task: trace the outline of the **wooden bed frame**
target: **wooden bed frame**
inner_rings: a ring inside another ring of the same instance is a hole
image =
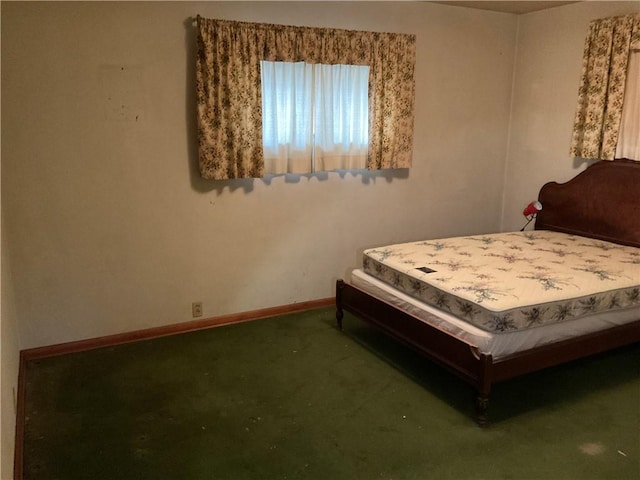
[[[445,332],[339,279],[336,285],[336,319],[341,330],[345,310],[350,312],[453,372],[476,389],[476,420],[481,427],[488,423],[487,408],[492,385],[518,376],[640,341],[640,309],[638,321],[524,351],[496,360],[490,355],[480,353],[476,347]],[[538,195],[543,208],[536,218],[535,229],[546,229],[640,247],[640,162],[625,160],[602,161],[592,165],[565,184],[551,182],[544,185]]]

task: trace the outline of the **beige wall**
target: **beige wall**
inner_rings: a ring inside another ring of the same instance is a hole
[[[627,2],[584,2],[524,15],[518,17],[518,35],[510,141],[504,191],[504,212],[502,230],[512,230],[520,228],[524,223],[522,210],[526,204],[535,199],[541,186],[548,181],[565,182],[587,166],[584,161],[572,158],[568,153],[569,149],[582,65],[582,53],[589,22],[594,19],[640,11],[640,1]]]
[[[10,3],[2,3],[2,91],[3,201],[22,347],[27,348],[190,320],[192,301],[202,301],[206,317],[333,296],[334,281],[356,265],[363,247],[421,238],[489,231],[499,229],[516,27],[513,15],[413,2],[335,3],[224,3]],[[416,100],[414,167],[408,171],[303,177],[221,182],[199,180],[195,172],[194,89],[194,33],[190,18],[196,14],[229,19],[417,33]]]

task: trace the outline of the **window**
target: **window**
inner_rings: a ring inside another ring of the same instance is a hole
[[[294,173],[300,174],[342,169],[366,169],[369,138],[369,66],[312,64],[303,62],[279,62],[261,61],[260,65],[262,89],[262,121],[265,173],[271,174]]]
[[[410,168],[412,161],[414,110],[416,35],[253,23],[201,18],[197,16],[196,88],[199,168],[202,178],[220,180],[261,177],[272,172],[306,172],[365,168],[370,170]],[[280,139],[281,131],[304,138],[303,143]],[[368,93],[367,102],[361,97],[346,99],[346,91]],[[279,104],[280,91],[288,92],[289,103]],[[281,81],[287,68],[289,77],[296,80]],[[305,108],[312,113],[301,115]],[[264,121],[272,123],[263,128]]]
[[[631,106],[638,103],[632,97],[635,93],[633,88],[633,73],[636,68],[633,51],[640,49],[640,14],[629,15],[597,19],[590,22],[583,52],[583,65],[578,94],[578,104],[575,116],[570,155],[580,158],[589,158],[607,160],[625,156],[631,158],[637,155],[634,144],[638,137],[638,129],[637,114]],[[628,110],[627,114],[629,122],[623,119],[623,107]]]

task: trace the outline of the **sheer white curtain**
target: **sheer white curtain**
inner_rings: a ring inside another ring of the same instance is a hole
[[[273,62],[261,61],[263,142],[265,173],[277,174],[288,173],[300,174],[339,169],[366,169],[369,136],[368,81],[369,70],[368,66],[310,64],[302,62]]]
[[[640,161],[640,50],[635,50],[630,54],[627,75],[621,123],[618,135],[618,140],[615,158],[626,158]]]
[[[271,62],[261,61],[263,141],[265,173],[293,173],[302,174],[311,172],[312,134],[313,130],[312,119],[312,100],[313,76],[312,65],[301,62]]]
[[[316,171],[325,171],[339,169],[366,169],[368,145],[368,86],[369,66],[335,65],[315,65],[315,72],[315,148],[314,155]]]

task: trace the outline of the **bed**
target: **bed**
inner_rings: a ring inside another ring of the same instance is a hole
[[[538,199],[544,207],[537,215],[534,230],[421,241],[368,249],[363,254],[363,267],[353,271],[349,282],[338,280],[336,286],[336,320],[341,330],[345,310],[369,323],[456,374],[475,389],[475,419],[481,427],[488,423],[487,409],[492,385],[525,374],[640,341],[640,162],[623,159],[595,163],[566,183],[549,182],[541,188]],[[544,297],[535,297],[531,290],[543,291]],[[496,266],[500,273],[487,270],[489,264]]]

